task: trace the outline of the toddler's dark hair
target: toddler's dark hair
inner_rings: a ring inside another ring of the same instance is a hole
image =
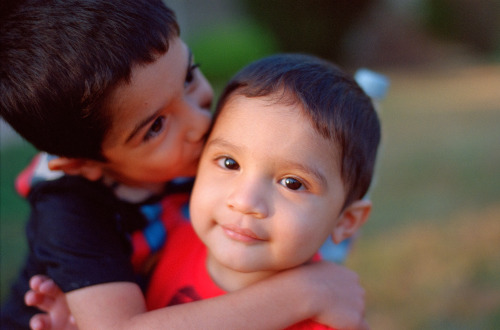
[[[347,191],[344,207],[356,200],[363,198],[369,188],[373,174],[378,146],[381,138],[381,130],[379,120],[371,100],[358,85],[353,78],[332,63],[310,55],[300,54],[279,54],[262,59],[252,63],[236,74],[223,91],[217,106],[216,116],[233,95],[242,95],[246,97],[255,97],[270,96],[277,102],[299,102],[304,109],[306,117],[310,119],[313,125],[322,136],[333,141],[339,149],[341,162],[341,175]]]

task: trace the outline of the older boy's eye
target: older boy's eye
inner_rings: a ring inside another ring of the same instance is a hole
[[[290,177],[286,177],[281,180],[280,181],[281,184],[289,189],[294,190],[298,190],[302,188],[303,188],[303,184],[298,180],[294,178]]]
[[[145,142],[146,141],[150,139],[153,138],[163,131],[165,122],[165,117],[161,116],[163,117],[158,117],[153,123],[146,134],[144,138]]]
[[[218,162],[219,166],[232,170],[238,170],[240,167],[238,163],[233,159],[228,157],[223,157],[219,159],[218,158]]]
[[[185,83],[184,82],[185,86],[186,86],[193,82],[194,78],[194,70],[200,66],[199,64],[192,64],[188,69],[188,70],[186,74]]]

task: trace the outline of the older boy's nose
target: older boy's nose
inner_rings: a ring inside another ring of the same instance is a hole
[[[189,124],[190,128],[189,132],[187,134],[188,141],[193,142],[198,142],[205,137],[211,123],[212,117],[210,110],[213,98],[213,90],[208,81],[200,71],[200,78],[196,90],[191,93],[189,98],[192,109],[192,117]]]
[[[212,86],[210,84],[203,74],[203,73],[200,72],[200,79],[199,86],[197,92],[198,103],[201,108],[205,109],[210,110],[214,95]]]
[[[212,118],[212,114],[208,111],[204,109],[200,108],[195,108],[197,109],[192,109],[192,115],[189,121],[188,126],[189,124],[189,129],[186,135],[188,141],[191,142],[196,143],[205,138],[206,133],[207,133],[211,123]]]
[[[240,182],[236,183],[232,192],[227,199],[227,206],[234,211],[249,215],[259,219],[263,219],[267,217],[269,212],[268,205],[262,184],[255,182],[245,181],[247,182]]]

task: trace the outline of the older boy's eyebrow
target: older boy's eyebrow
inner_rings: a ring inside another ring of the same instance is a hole
[[[189,72],[189,71],[191,68],[192,63],[193,59],[193,54],[190,48],[188,46],[188,54],[187,71],[185,72]]]
[[[156,119],[159,115],[163,109],[159,109],[149,116],[145,118],[135,126],[131,133],[127,138],[125,143],[127,143],[135,137],[138,133],[140,131],[146,126]]]
[[[189,75],[193,69],[192,67],[193,63],[193,54],[190,48],[188,46],[187,48],[188,54],[188,58],[185,77],[186,77],[186,81]]]

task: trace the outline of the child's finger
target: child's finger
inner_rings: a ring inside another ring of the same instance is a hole
[[[24,297],[25,304],[28,306],[35,306],[39,304],[41,302],[40,297],[35,291],[31,290],[30,290],[28,291],[27,291]]]
[[[57,295],[62,293],[62,292],[59,288],[54,282],[54,281],[48,278],[41,283],[40,282],[39,289],[40,293],[42,293],[52,297],[54,297]]]
[[[26,293],[24,298],[25,300],[25,304],[28,306],[32,306],[37,308],[45,312],[49,311],[52,307],[54,305],[55,299],[46,295],[42,294],[40,294],[31,290]]]
[[[42,275],[35,275],[30,279],[29,284],[30,288],[37,293],[47,295],[51,297],[55,297],[62,292],[59,287],[55,284],[53,280],[46,276]]]
[[[36,275],[30,278],[29,284],[30,288],[35,291],[39,291],[39,288],[41,284],[49,279],[49,278],[43,275]]]
[[[35,314],[30,320],[30,328],[33,330],[41,330],[50,329],[51,325],[50,324],[50,318],[45,314]]]

